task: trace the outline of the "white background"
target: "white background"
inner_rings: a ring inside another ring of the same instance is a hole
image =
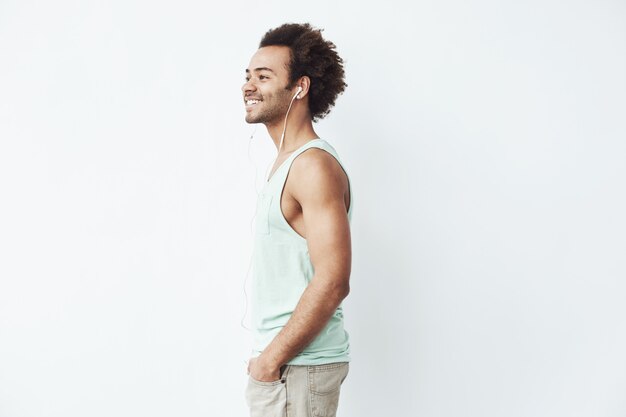
[[[318,124],[318,133],[336,147],[351,176],[354,195],[352,292],[344,304],[353,360],[342,394],[339,416],[512,417],[568,416],[619,417],[626,416],[626,220],[626,5],[620,1],[463,1],[395,2],[323,1],[300,3],[288,1],[242,2],[67,1],[43,2],[1,0],[0,13],[0,417],[247,416],[243,394],[250,336],[244,328],[246,307],[243,290],[250,261],[255,195],[275,152],[264,128],[246,125],[240,89],[248,62],[265,30],[285,22],[312,22],[334,43],[345,60],[348,88],[329,117]]]

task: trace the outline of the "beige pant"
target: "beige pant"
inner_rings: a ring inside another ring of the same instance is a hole
[[[246,393],[246,400],[249,407],[251,417],[335,417],[338,406],[340,388],[348,373],[348,362],[341,362],[321,365],[309,366],[286,365],[282,369],[281,379],[273,382],[260,382],[249,377]]]

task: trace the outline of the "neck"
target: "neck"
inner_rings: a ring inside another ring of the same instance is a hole
[[[279,148],[284,125],[284,117],[272,124],[266,124],[267,130],[280,154],[290,153],[297,149],[307,142],[318,137],[315,131],[310,117],[306,114],[296,111],[292,108],[289,114],[281,150]]]

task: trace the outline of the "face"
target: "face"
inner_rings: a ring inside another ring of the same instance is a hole
[[[287,67],[290,56],[289,48],[284,46],[269,46],[258,49],[254,54],[246,71],[246,81],[242,88],[246,112],[246,123],[260,123],[269,124],[282,123],[295,90],[287,89],[288,81],[288,71]]]

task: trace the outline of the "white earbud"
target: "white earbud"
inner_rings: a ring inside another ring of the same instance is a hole
[[[302,87],[300,86],[298,86],[298,89],[296,93],[295,98],[300,99],[299,94],[302,90]]]

